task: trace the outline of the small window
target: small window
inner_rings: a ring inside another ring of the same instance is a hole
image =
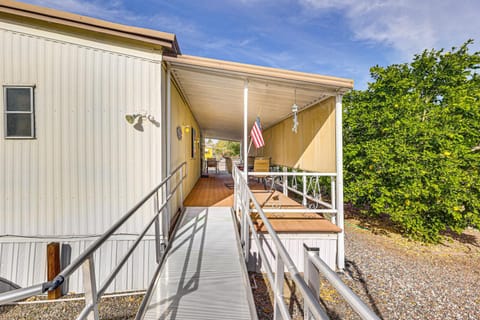
[[[5,86],[4,89],[5,113],[5,138],[34,138],[35,134],[34,119],[34,86]]]

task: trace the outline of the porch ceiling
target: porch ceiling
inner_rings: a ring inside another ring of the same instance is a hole
[[[172,72],[173,77],[194,114],[205,137],[235,140],[241,140],[243,136],[243,121],[244,83],[248,80],[248,128],[250,129],[256,117],[259,116],[264,128],[272,126],[292,114],[291,108],[296,96],[296,102],[300,110],[310,107],[318,102],[338,93],[342,94],[353,87],[353,81],[351,80],[255,66],[210,59],[187,56],[164,57]]]

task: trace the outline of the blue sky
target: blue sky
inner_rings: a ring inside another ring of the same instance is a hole
[[[226,60],[350,78],[354,79],[356,89],[365,89],[369,80],[369,68],[377,64],[382,66],[410,61],[414,54],[430,48],[449,48],[459,46],[470,38],[476,40],[472,50],[480,50],[480,1],[476,0],[304,0],[226,0],[198,1],[176,0],[146,0],[138,1],[116,0],[109,1],[93,0],[26,0],[30,3],[95,17],[115,22],[176,33],[182,53]]]

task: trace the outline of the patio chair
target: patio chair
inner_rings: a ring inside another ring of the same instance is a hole
[[[269,172],[270,170],[270,158],[255,158],[254,163],[253,172]],[[268,189],[266,187],[266,181],[267,175],[264,175],[260,176],[255,176],[255,178],[257,178],[259,182],[262,181],[264,186],[264,189]]]
[[[218,173],[218,161],[214,158],[207,158],[207,173],[209,172],[209,168],[215,168],[215,172]]]
[[[226,160],[226,168],[228,173],[231,174],[232,174],[233,167],[233,163],[231,157],[224,157]]]

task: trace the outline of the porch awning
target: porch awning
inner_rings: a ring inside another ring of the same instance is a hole
[[[244,83],[248,80],[248,124],[252,124],[258,115],[261,119],[262,125],[267,128],[290,116],[292,112],[291,108],[294,101],[299,107],[299,111],[308,108],[329,97],[344,93],[353,88],[353,80],[258,66],[230,62],[184,55],[180,55],[176,57],[165,56],[164,59],[172,72],[173,78],[184,96],[198,122],[205,137],[234,140],[241,140],[243,136]]]

